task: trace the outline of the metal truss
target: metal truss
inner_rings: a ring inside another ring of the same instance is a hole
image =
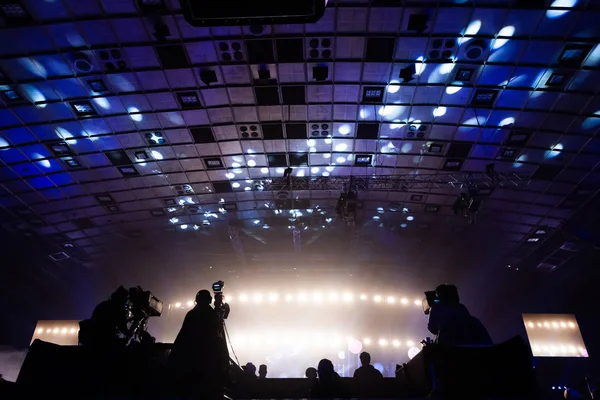
[[[234,252],[240,261],[245,265],[245,256],[242,245],[241,240],[239,236],[238,228],[231,223],[228,227],[228,234],[234,250]]]
[[[504,187],[515,188],[527,186],[531,180],[529,174],[523,174],[511,173],[507,174],[499,173],[456,173],[454,174],[415,174],[371,176],[344,176],[312,177],[274,178],[263,182],[263,190],[271,191],[294,190],[307,190],[316,191],[321,190],[352,191],[397,191],[424,190],[447,187],[459,188],[468,187],[489,188]]]

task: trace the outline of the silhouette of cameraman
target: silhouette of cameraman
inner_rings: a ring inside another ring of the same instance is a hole
[[[79,340],[82,345],[100,349],[110,349],[115,347],[124,346],[125,342],[118,336],[121,334],[125,336],[128,330],[127,326],[128,316],[127,304],[129,297],[128,291],[124,287],[120,286],[110,297],[108,300],[102,302],[96,306],[90,319],[80,322],[80,335]]]
[[[187,313],[180,331],[175,340],[168,362],[174,374],[175,382],[183,395],[196,397],[208,400],[217,399],[222,399],[226,375],[226,367],[228,360],[226,345],[220,334],[222,323],[215,310],[211,307],[212,297],[208,290],[200,290],[196,296],[196,306]]]
[[[460,302],[457,287],[453,285],[442,284],[436,288],[436,295],[440,302],[432,306],[429,314],[428,329],[432,334],[437,335],[437,343],[451,346],[462,345],[491,345],[492,341],[486,329],[478,319],[470,314],[467,308]]]

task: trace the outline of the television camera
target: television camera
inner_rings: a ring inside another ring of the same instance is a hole
[[[129,328],[125,338],[127,345],[136,340],[142,343],[154,343],[156,339],[147,332],[148,320],[151,317],[158,317],[162,314],[163,302],[158,299],[149,291],[144,291],[140,286],[129,288],[129,299],[127,304],[128,310],[128,322]]]
[[[218,281],[212,284],[212,288],[214,293],[214,308],[218,316],[223,320],[227,319],[230,312],[230,308],[229,304],[225,303],[224,300],[223,293],[224,281]]]
[[[135,342],[144,343],[155,343],[155,338],[147,332],[148,318],[162,315],[163,303],[148,291],[144,291],[140,286],[133,287],[128,290],[121,286],[111,295],[111,299],[102,303],[97,306],[91,319],[80,321],[79,341],[80,345],[93,347],[110,345],[111,346],[127,346]],[[111,302],[116,306],[111,306]]]

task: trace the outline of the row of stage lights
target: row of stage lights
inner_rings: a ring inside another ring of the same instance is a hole
[[[546,344],[534,342],[531,346],[534,356],[561,356],[582,357],[587,357],[587,350],[579,344],[576,345],[572,344],[562,344],[550,343]]]
[[[357,300],[365,303],[371,301],[377,304],[385,304],[392,305],[399,304],[405,306],[412,304],[422,307],[422,299],[415,299],[412,301],[405,297],[399,298],[392,296],[384,296],[378,295],[370,296],[366,294],[356,295],[348,292],[340,294],[333,292],[326,295],[319,292],[309,294],[301,292],[295,295],[291,294],[280,295],[279,293],[255,293],[251,295],[245,293],[241,293],[236,296],[228,295],[224,297],[225,302],[230,303],[234,302],[245,303],[256,303],[254,304],[269,303],[274,304],[283,301],[289,303],[294,302],[303,304],[306,303],[320,304],[325,302],[334,303],[344,303],[349,304],[353,303]],[[186,302],[178,302],[169,304],[169,308],[190,308],[194,306],[194,301],[190,300]]]
[[[361,340],[350,337],[345,338],[345,340],[338,336],[324,335],[297,335],[292,334],[288,335],[248,335],[237,335],[232,338],[233,345],[246,346],[244,345],[257,346],[271,346],[275,347],[281,345],[305,347],[314,347],[319,348],[328,346],[337,348],[346,344],[351,345],[358,340],[361,346],[370,346],[377,345],[383,348],[387,347],[400,348],[404,347],[409,348],[413,347],[417,344],[412,340],[401,340],[397,338],[385,338],[373,339],[367,336]]]
[[[533,329],[537,328],[556,329],[567,329],[565,328],[575,329],[577,325],[573,322],[569,321],[570,322],[564,321],[554,321],[550,322],[550,321],[539,322],[535,323],[531,321],[527,322],[527,327]]]
[[[77,333],[79,329],[72,327],[66,327],[60,328],[56,327],[54,328],[37,328],[36,332],[38,335],[42,334],[65,335],[69,334],[72,335]]]

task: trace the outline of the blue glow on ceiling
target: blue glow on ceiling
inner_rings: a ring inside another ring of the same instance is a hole
[[[558,18],[567,14],[571,11],[569,10],[557,9],[553,10],[552,8],[573,8],[578,2],[578,0],[556,0],[550,5],[550,9],[546,13],[546,17],[550,19]]]

